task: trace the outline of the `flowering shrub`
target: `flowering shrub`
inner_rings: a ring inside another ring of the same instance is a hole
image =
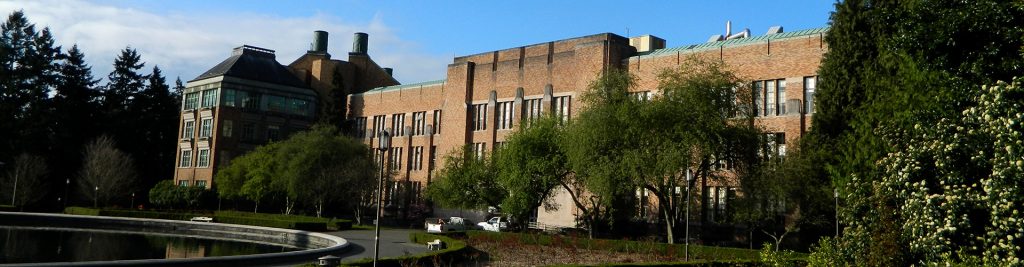
[[[985,265],[1020,266],[1021,247],[1024,236],[1024,221],[1019,211],[1024,203],[1024,140],[1021,122],[1024,118],[1024,88],[1020,87],[1024,79],[1016,78],[1011,85],[1001,81],[994,86],[984,86],[980,95],[975,99],[976,105],[963,111],[961,119],[943,118],[933,125],[915,125],[910,129],[880,127],[878,132],[886,142],[897,148],[877,162],[882,176],[869,187],[878,191],[875,195],[889,196],[895,207],[902,241],[906,242],[913,257],[926,264],[970,261],[981,255]],[[864,226],[854,221],[849,229],[855,236]],[[855,178],[852,182],[866,182]]]

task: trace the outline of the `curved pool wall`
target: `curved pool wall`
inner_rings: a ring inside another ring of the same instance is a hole
[[[349,248],[348,241],[340,237],[325,234],[294,230],[243,225],[152,219],[54,214],[34,213],[0,212],[0,225],[10,226],[87,229],[126,231],[143,233],[166,234],[222,239],[242,240],[300,248],[305,250],[276,253],[215,257],[178,259],[153,259],[110,261],[26,263],[11,264],[19,266],[253,266],[301,263],[310,263],[324,255],[339,255]]]

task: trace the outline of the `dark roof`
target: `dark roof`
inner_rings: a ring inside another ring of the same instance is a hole
[[[218,76],[227,76],[270,83],[303,88],[309,88],[285,67],[276,61],[274,55],[275,51],[246,45],[234,49],[232,56],[226,59],[209,70],[208,70],[191,81],[195,81]]]

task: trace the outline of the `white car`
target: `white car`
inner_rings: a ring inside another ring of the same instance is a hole
[[[477,224],[480,228],[486,231],[499,232],[506,230],[508,227],[508,222],[507,218],[497,217],[493,217],[485,222],[481,222]]]

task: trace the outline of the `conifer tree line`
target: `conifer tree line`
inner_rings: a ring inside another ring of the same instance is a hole
[[[134,192],[137,204],[142,202],[148,189],[161,180],[169,179],[173,169],[174,155],[172,151],[175,141],[182,83],[179,78],[172,89],[158,66],[148,67],[137,50],[129,46],[122,50],[113,63],[113,70],[103,79],[96,76],[84,59],[85,53],[76,44],[66,47],[58,44],[49,28],[39,27],[30,21],[23,11],[14,11],[0,26],[0,112],[6,115],[0,118],[0,185],[0,204],[32,209],[50,209],[85,201],[108,205],[127,206]]]

